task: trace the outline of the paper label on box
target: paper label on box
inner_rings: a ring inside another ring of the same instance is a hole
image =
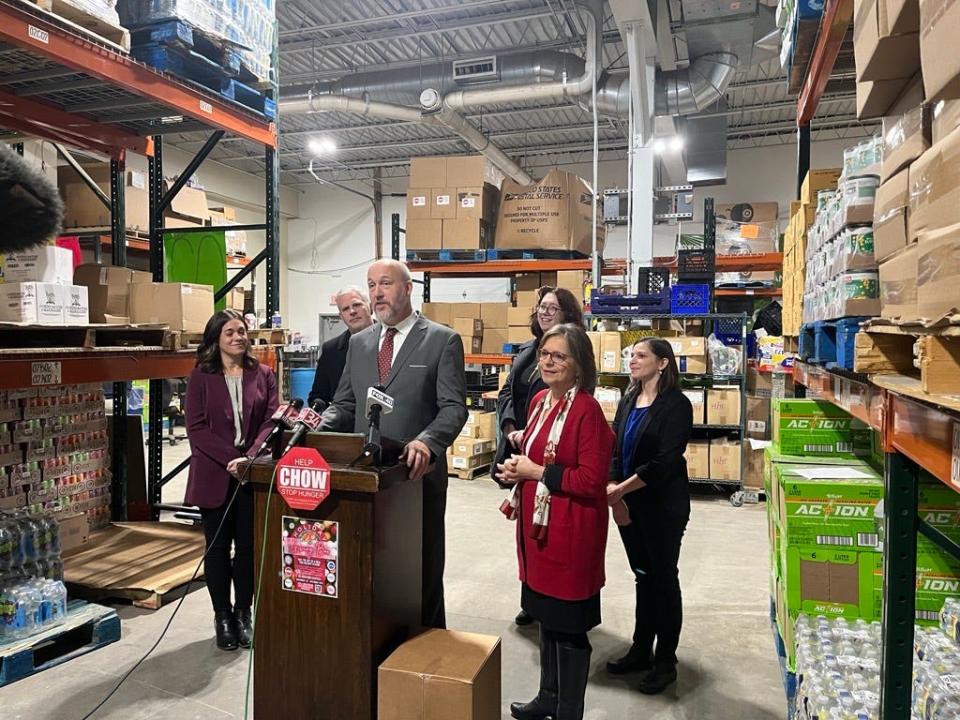
[[[59,361],[40,361],[31,363],[31,385],[35,386],[40,385],[56,385],[62,383],[62,363]]]
[[[470,196],[461,198],[461,207],[466,208],[476,208],[476,198]]]
[[[426,207],[426,196],[413,196],[411,200],[412,207]]]
[[[439,195],[435,197],[437,206],[450,206],[450,195]]]
[[[146,188],[146,179],[144,174],[140,172],[134,171],[130,171],[130,186],[143,190],[147,189]]]
[[[750,432],[757,432],[762,433],[766,431],[766,421],[748,420],[747,429]]]
[[[184,295],[188,295],[192,294],[192,287],[188,285],[182,285],[182,294]]]
[[[339,593],[338,577],[339,551],[339,523],[334,521],[313,520],[289,516],[282,516],[282,587],[285,591],[298,592],[336,599]]]

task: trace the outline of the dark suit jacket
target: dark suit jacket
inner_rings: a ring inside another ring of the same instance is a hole
[[[272,428],[271,417],[279,405],[276,376],[270,368],[260,363],[256,368],[244,370],[242,392],[243,414],[243,452],[234,447],[235,432],[233,411],[225,379],[221,373],[207,373],[197,367],[187,380],[186,411],[187,434],[191,447],[191,455],[185,503],[204,508],[217,508],[225,502],[231,476],[225,468],[229,462],[259,446]]]
[[[310,406],[316,398],[321,398],[327,405],[331,404],[345,365],[351,332],[347,330],[341,334],[323,344],[316,369],[313,385],[306,403]]]
[[[684,454],[692,429],[692,405],[679,389],[661,393],[650,407],[641,425],[632,454],[632,461],[627,469],[622,466],[622,449],[627,418],[641,389],[637,388],[622,398],[615,417],[614,428],[616,443],[611,470],[611,479],[618,482],[636,473],[647,486],[623,496],[631,512],[653,512],[676,516],[689,516],[690,502],[687,468]]]
[[[534,338],[521,346],[520,351],[514,360],[506,382],[498,394],[497,411],[498,424],[501,430],[506,422],[512,422],[517,429],[525,429],[532,398],[547,387],[538,375],[530,384],[525,381],[537,365],[537,349],[540,339]],[[511,446],[505,434],[501,434],[494,460],[494,473],[496,464],[502,464],[507,457],[519,451]]]

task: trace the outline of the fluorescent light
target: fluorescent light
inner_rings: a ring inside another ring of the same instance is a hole
[[[671,138],[669,142],[669,149],[674,152],[678,152],[683,150],[685,143],[684,137],[680,135],[676,135]]]
[[[662,154],[666,148],[666,142],[662,139],[655,139],[652,146],[654,153],[658,154]]]
[[[319,138],[313,138],[308,141],[308,148],[314,155],[323,155],[335,153],[337,149],[336,143],[333,139],[326,137]]]

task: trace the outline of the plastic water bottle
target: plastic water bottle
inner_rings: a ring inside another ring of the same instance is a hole
[[[0,516],[0,576],[4,575],[16,566],[20,564],[19,533],[14,524],[7,521],[4,517]]]

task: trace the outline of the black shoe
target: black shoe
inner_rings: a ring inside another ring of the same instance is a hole
[[[542,690],[533,700],[527,703],[511,703],[510,710],[512,717],[518,720],[551,720],[555,718],[557,705],[557,697]]]
[[[589,644],[585,647],[578,647],[568,644],[558,643],[558,699],[557,712],[553,720],[582,720],[584,712],[584,702],[590,667],[590,661],[592,650]]]
[[[242,609],[238,608],[234,610],[234,630],[237,641],[240,647],[245,648],[250,648],[252,644],[253,636],[252,614],[250,608]]]
[[[511,716],[519,720],[547,720],[555,717],[557,709],[558,695],[558,652],[556,643],[541,626],[539,636],[540,666],[540,688],[536,698],[527,703],[512,703],[510,707]]]
[[[533,623],[535,619],[522,609],[515,618],[515,624],[518,626],[525,626]]]
[[[624,656],[608,661],[606,666],[608,672],[615,675],[619,675],[642,671],[650,671],[653,667],[653,662],[650,654],[641,650],[634,644]]]
[[[638,689],[641,693],[649,695],[654,695],[662,693],[663,691],[677,680],[677,671],[675,667],[666,669],[656,668],[646,675],[641,681]]]
[[[231,611],[215,611],[215,621],[216,643],[218,648],[222,650],[232,651],[238,649],[238,640],[235,633],[233,615]]]

